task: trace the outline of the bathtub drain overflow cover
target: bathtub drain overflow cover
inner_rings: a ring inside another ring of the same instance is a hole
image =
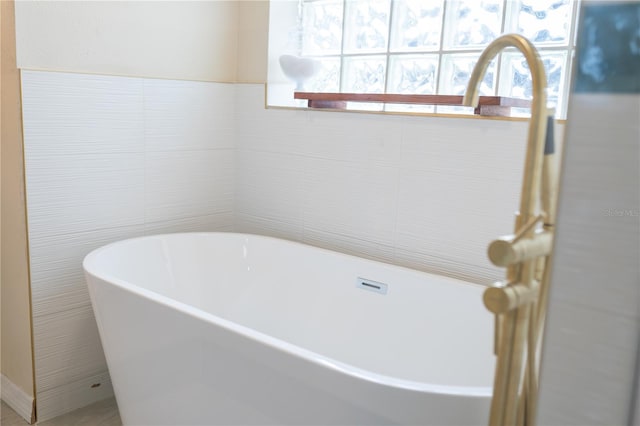
[[[388,286],[386,284],[371,280],[358,277],[356,282],[356,286],[363,289],[375,292],[382,294],[386,294]]]

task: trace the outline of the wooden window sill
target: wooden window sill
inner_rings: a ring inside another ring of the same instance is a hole
[[[435,105],[462,106],[463,96],[449,95],[422,95],[400,94],[371,94],[349,93],[294,92],[294,99],[308,99],[308,108],[347,109],[347,102],[354,102],[408,104]],[[478,107],[474,109],[474,114],[482,116],[498,116],[507,117],[511,116],[511,107],[529,108],[532,103],[528,100],[497,96],[480,96]]]

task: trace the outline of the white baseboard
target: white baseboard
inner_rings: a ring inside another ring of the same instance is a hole
[[[32,423],[32,419],[34,418],[34,398],[26,393],[11,381],[4,375],[0,375],[0,398],[18,414],[29,423]]]

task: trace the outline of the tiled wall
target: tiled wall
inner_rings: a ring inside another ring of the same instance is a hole
[[[234,150],[234,85],[29,71],[22,73],[27,197],[31,264],[38,416],[41,421],[109,395],[111,391],[108,375],[81,267],[82,258],[91,250],[112,241],[152,233],[191,230],[232,230],[233,220]]]
[[[638,32],[640,25],[640,1],[583,1],[581,5],[581,32],[578,37],[577,64],[569,110],[566,149],[558,214],[554,262],[551,279],[550,299],[540,384],[538,423],[546,425],[640,425],[640,97],[640,50]]]
[[[518,207],[527,131],[527,122],[346,113],[273,109],[264,110],[262,86],[242,85],[237,90],[237,168],[235,226],[237,230],[274,235],[414,268],[441,273],[485,284],[504,277],[503,270],[493,267],[486,258],[486,246],[493,238],[513,232],[513,214]],[[557,125],[556,134],[562,136],[562,125]]]
[[[109,379],[81,269],[81,260],[89,251],[108,242],[139,235],[173,231],[202,230],[231,230],[279,236],[349,253],[487,284],[504,276],[503,271],[490,265],[485,254],[488,241],[512,232],[513,214],[518,205],[527,122],[265,109],[263,84],[234,85],[30,71],[23,71],[23,82],[27,192],[34,317],[38,413],[41,421],[111,394]],[[555,133],[562,136],[562,125]]]

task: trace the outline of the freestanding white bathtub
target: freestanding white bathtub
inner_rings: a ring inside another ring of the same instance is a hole
[[[230,233],[194,233],[151,236],[118,242],[93,251],[84,260],[87,281],[121,416],[125,425],[275,425],[332,424],[479,425],[487,422],[494,364],[492,353],[492,319],[481,304],[483,287],[274,238]]]

